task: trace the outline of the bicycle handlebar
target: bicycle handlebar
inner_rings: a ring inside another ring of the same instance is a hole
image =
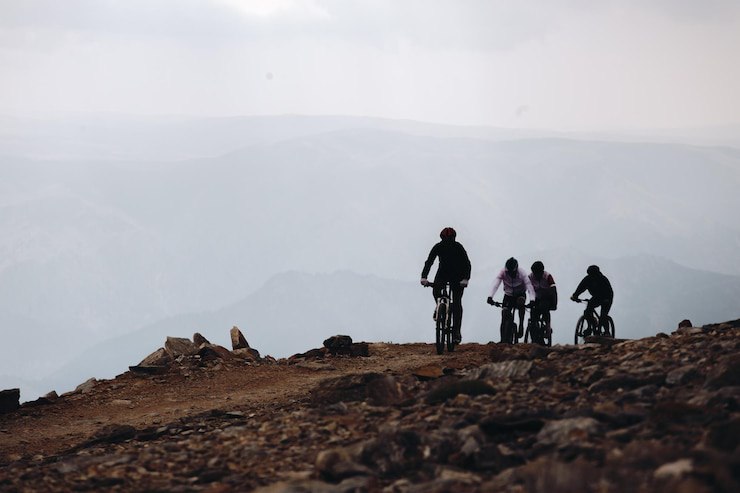
[[[578,298],[572,301],[579,303],[583,303],[586,302],[586,303],[590,301],[590,299],[580,299]]]

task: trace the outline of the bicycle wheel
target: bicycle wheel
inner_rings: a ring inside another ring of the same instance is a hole
[[[517,324],[512,320],[510,320],[509,323],[510,343],[513,344],[517,344],[518,342]]]
[[[533,343],[537,342],[535,340],[534,323],[531,317],[528,322],[525,330],[523,342],[526,344],[529,340],[531,336],[531,339],[532,343]]]
[[[581,316],[578,320],[575,331],[574,344],[583,344],[585,341],[584,337],[584,333],[585,329],[587,329],[589,325],[587,317]]]
[[[440,304],[437,309],[436,330],[436,351],[438,355],[443,354],[445,341],[444,340],[445,335],[446,313],[446,307],[444,304]]]
[[[448,352],[453,352],[455,347],[454,338],[454,333],[453,329],[450,324],[448,324],[445,331],[446,340],[446,344]]]
[[[615,328],[613,320],[610,316],[607,316],[607,331],[610,333],[605,335],[612,337],[611,338],[615,338]]]

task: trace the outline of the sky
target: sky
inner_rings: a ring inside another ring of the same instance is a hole
[[[593,130],[721,126],[740,123],[740,1],[724,0],[314,0],[0,0],[0,114],[46,116],[72,112],[110,112],[143,115],[222,116],[291,114],[372,116],[453,124],[567,130]]]

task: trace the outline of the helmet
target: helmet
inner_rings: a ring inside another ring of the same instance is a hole
[[[506,270],[510,272],[515,272],[518,268],[518,262],[515,258],[511,257],[506,261],[505,266]]]
[[[592,265],[587,268],[587,274],[591,276],[594,276],[600,273],[600,270],[598,266],[596,265]]]
[[[456,231],[451,227],[445,227],[440,233],[440,238],[444,240],[447,239],[453,239],[453,241],[456,237]]]
[[[540,273],[544,272],[544,264],[540,261],[536,261],[532,264],[531,268],[532,272],[536,273]]]

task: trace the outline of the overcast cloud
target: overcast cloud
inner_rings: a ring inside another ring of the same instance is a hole
[[[740,106],[736,88],[740,86],[740,1],[649,0],[471,1],[209,0],[65,0],[4,0],[0,5],[0,113],[17,114],[80,111],[108,111],[144,114],[226,115],[279,114],[349,114],[466,124],[573,129],[697,126],[737,123]]]

